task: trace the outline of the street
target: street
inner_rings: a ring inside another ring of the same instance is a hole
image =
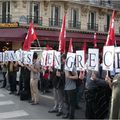
[[[52,92],[48,93],[47,93],[44,95],[43,96],[40,92],[40,104],[38,105],[32,105],[26,101],[20,101],[20,100],[19,96],[11,95],[9,95],[9,91],[4,88],[1,88],[0,91],[0,119],[6,118],[7,120],[7,118],[14,119],[12,118],[17,119],[33,119],[31,120],[36,119],[60,119],[63,117],[61,116],[62,117],[57,117],[55,113],[48,113],[48,110],[52,107],[54,103],[53,102]],[[80,105],[81,109],[77,110],[76,109],[76,113],[75,118],[83,119],[84,117],[84,110],[85,112],[84,104],[85,104],[84,102],[80,102]]]

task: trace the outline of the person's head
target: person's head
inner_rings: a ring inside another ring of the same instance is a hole
[[[37,60],[38,55],[36,54],[38,53],[34,52],[33,57],[33,61],[36,60]]]
[[[62,63],[63,62],[65,62],[66,58],[66,54],[63,53],[61,56]]]
[[[98,78],[98,74],[100,74],[96,71],[92,71],[92,75],[91,76],[93,80],[96,80]]]

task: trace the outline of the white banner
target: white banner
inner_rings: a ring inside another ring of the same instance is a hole
[[[113,67],[114,55],[114,46],[104,46],[103,51],[103,70],[106,70],[113,71]]]
[[[115,47],[115,72],[118,72],[116,73],[120,72],[120,47]]]
[[[18,50],[15,52],[16,58],[16,60],[22,62],[22,52],[24,51],[20,50]]]
[[[80,51],[76,51],[76,67],[77,71],[84,71],[85,70],[84,66],[85,68],[85,62],[84,57],[85,55],[84,50],[78,50]]]
[[[46,66],[47,58],[47,51],[45,49],[42,53],[41,60],[41,64],[42,66]]]
[[[0,62],[4,61],[3,60],[3,52],[0,52]]]
[[[75,53],[69,53],[68,51],[67,56],[65,66],[65,70],[70,71],[72,71],[74,66],[75,58]]]
[[[16,56],[14,51],[5,51],[3,55],[3,60],[4,62],[11,61],[16,61]]]
[[[98,64],[99,66],[99,49],[96,49],[92,48],[94,49],[91,48],[89,49],[88,50],[88,69],[91,70],[98,71],[98,66],[99,68]]]
[[[23,63],[26,64],[32,64],[33,62],[33,53],[35,52],[29,51],[30,52],[24,51],[23,50],[22,55]]]
[[[61,53],[57,51],[55,51],[54,54],[54,68],[59,69],[61,69]]]
[[[54,50],[51,50],[47,51],[47,56],[45,57],[47,57],[46,61],[46,65],[49,66],[53,66],[53,62],[54,54]]]

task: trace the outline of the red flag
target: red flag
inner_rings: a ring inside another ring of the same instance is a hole
[[[97,42],[96,35],[96,31],[94,34],[94,48],[97,48]]]
[[[85,55],[84,58],[86,62],[86,58],[87,46],[86,41],[85,39],[83,46],[82,45],[82,50],[84,50]]]
[[[65,44],[66,30],[66,15],[65,15],[62,22],[62,25],[59,37],[59,51],[62,53],[66,52],[65,51]]]
[[[52,46],[51,48],[47,43],[46,48],[46,50],[52,50]]]
[[[34,30],[34,27],[32,22],[31,22],[29,27],[28,32],[25,38],[25,40],[23,46],[23,50],[27,50],[26,51],[30,50],[30,48],[32,41],[36,40],[37,39],[36,34]]]
[[[72,38],[71,38],[69,43],[69,47],[68,52],[73,52],[73,47],[72,42]]]
[[[114,27],[114,23],[115,15],[115,11],[113,11],[112,15],[112,19],[111,19],[108,33],[107,40],[105,44],[106,46],[110,46],[114,45],[115,41]]]

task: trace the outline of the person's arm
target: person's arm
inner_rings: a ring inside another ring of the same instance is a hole
[[[13,62],[13,66],[16,67],[17,67],[18,63],[19,62]]]
[[[78,79],[78,75],[77,72],[74,72],[72,76],[69,71],[65,71],[65,76],[70,79],[77,80]]]
[[[108,84],[111,89],[112,87],[112,79],[110,77],[106,76],[105,79],[105,80]]]
[[[29,67],[31,71],[35,72],[36,73],[40,72],[39,71],[38,67],[40,66],[35,66],[34,68],[31,64]]]
[[[81,80],[83,80],[85,77],[85,71],[80,71],[79,78]]]

